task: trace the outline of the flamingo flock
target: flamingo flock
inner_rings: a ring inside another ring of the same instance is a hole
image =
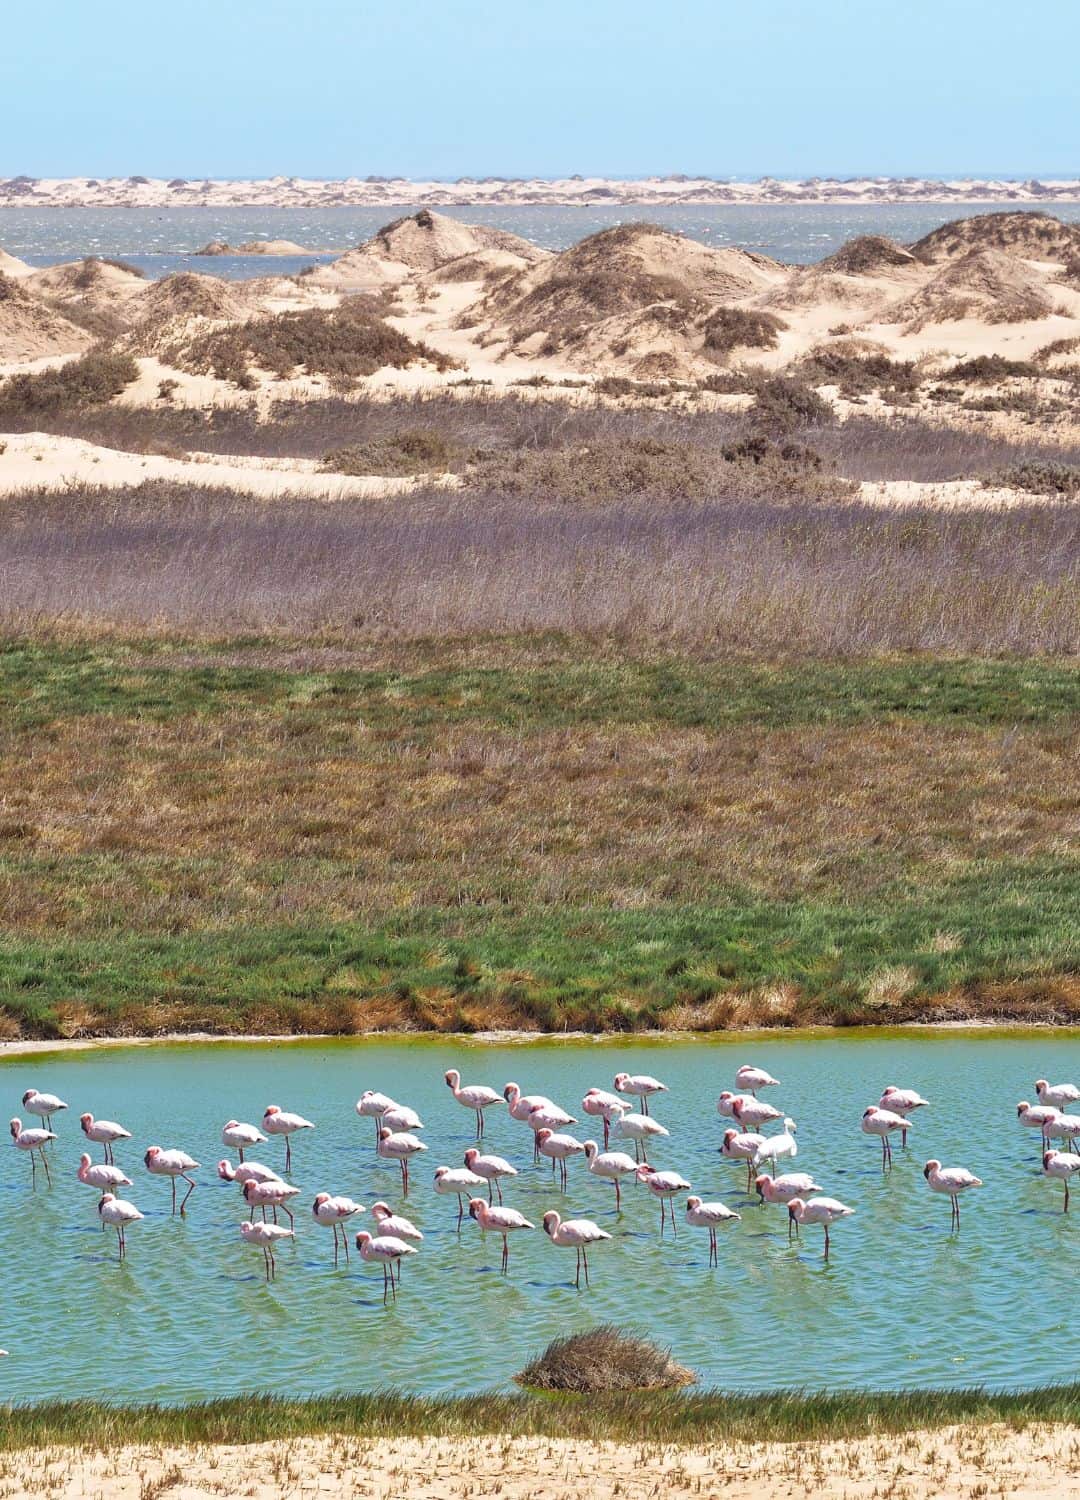
[[[526,1168],[483,1148],[486,1113],[504,1106],[510,1127],[527,1126],[534,1164],[550,1164],[552,1187],[570,1193],[572,1161],[583,1158],[582,1180],[610,1186],[621,1217],[625,1191],[642,1190],[659,1205],[659,1236],[678,1237],[678,1221],[707,1234],[709,1267],[719,1265],[718,1232],[742,1223],[743,1214],[718,1199],[705,1199],[682,1172],[649,1159],[672,1134],[649,1109],[669,1088],[651,1075],[617,1073],[612,1090],[590,1087],[581,1099],[581,1113],[603,1126],[603,1145],[570,1132],[579,1120],[546,1095],[524,1093],[515,1081],[499,1089],[476,1083],[462,1084],[460,1071],[450,1068],[443,1079],[457,1104],[475,1115],[476,1144],[465,1150],[461,1164],[439,1163],[431,1181],[434,1194],[457,1200],[456,1230],[461,1233],[467,1218],[500,1241],[500,1273],[508,1276],[511,1239],[537,1230],[537,1223],[503,1200]],[[825,1193],[813,1173],[792,1167],[799,1153],[797,1122],[758,1095],[783,1085],[764,1068],[745,1063],[734,1075],[735,1088],[720,1091],[716,1108],[724,1129],[717,1150],[723,1160],[746,1168],[746,1190],[763,1210],[774,1205],[786,1210],[789,1240],[811,1227],[823,1230],[823,1257],[830,1258],[833,1230],[856,1213],[854,1208]],[[231,1118],[220,1128],[220,1143],[229,1153],[216,1164],[217,1179],[238,1188],[246,1216],[237,1228],[244,1243],[261,1251],[266,1282],[275,1280],[278,1251],[296,1241],[299,1188],[291,1180],[294,1135],[317,1129],[313,1121],[275,1104],[266,1106],[259,1126]],[[1020,1127],[1039,1132],[1041,1176],[1063,1185],[1063,1212],[1069,1212],[1071,1180],[1080,1172],[1080,1115],[1072,1112],[1080,1100],[1076,1085],[1037,1079],[1034,1102],[1021,1100],[1015,1110]],[[127,1257],[127,1231],[145,1219],[142,1210],[118,1193],[134,1184],[114,1156],[133,1135],[123,1125],[84,1113],[78,1119],[85,1140],[101,1148],[101,1161],[82,1151],[75,1177],[98,1194],[96,1213],[102,1227],[116,1231],[118,1261]],[[365,1090],[354,1105],[358,1117],[373,1120],[375,1160],[399,1167],[403,1200],[410,1196],[410,1164],[429,1149],[418,1133],[426,1128],[418,1112],[381,1091]],[[404,1260],[420,1254],[425,1235],[401,1212],[379,1199],[369,1209],[375,1233],[360,1229],[352,1240],[363,1264],[382,1268],[384,1303],[398,1296]],[[856,1121],[862,1134],[880,1141],[882,1172],[894,1167],[894,1136],[903,1151],[916,1114],[931,1104],[915,1090],[890,1084]],[[50,1157],[61,1137],[52,1125],[69,1106],[57,1095],[27,1089],[21,1106],[40,1126],[10,1120],[11,1143],[30,1160],[32,1188],[36,1189],[39,1166],[51,1188]],[[589,1217],[570,1217],[551,1207],[540,1218],[540,1230],[554,1247],[576,1251],[575,1286],[590,1285],[589,1251],[614,1238]],[[141,1154],[146,1174],[170,1180],[172,1215],[185,1216],[198,1184],[199,1161],[183,1148],[152,1145]],[[332,1230],[334,1267],[349,1261],[349,1225],[369,1210],[346,1193],[320,1190],[310,1206],[314,1226]],[[960,1230],[960,1198],[984,1184],[971,1170],[929,1158],[922,1171],[928,1190],[950,1199],[951,1230]],[[251,1159],[248,1152],[282,1139],[285,1153],[280,1169]]]

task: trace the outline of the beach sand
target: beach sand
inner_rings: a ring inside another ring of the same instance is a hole
[[[334,1436],[246,1446],[124,1447],[108,1453],[49,1448],[0,1454],[0,1495],[112,1500],[193,1500],[197,1497],[363,1496],[375,1500],[455,1500],[459,1497],[499,1496],[503,1500],[555,1495],[564,1500],[651,1500],[655,1497],[732,1495],[744,1500],[768,1500],[807,1495],[863,1500],[882,1495],[897,1500],[1007,1496],[1015,1500],[1080,1495],[1080,1428],[1043,1425],[1017,1432],[1002,1424],[883,1436],[857,1441],[660,1447],[649,1444],[596,1444],[556,1439],[374,1439]]]

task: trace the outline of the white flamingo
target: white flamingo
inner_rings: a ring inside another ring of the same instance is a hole
[[[925,1164],[924,1175],[932,1191],[950,1196],[952,1208],[951,1224],[958,1229],[960,1222],[959,1195],[964,1192],[984,1185],[982,1181],[965,1168],[943,1168],[940,1160],[932,1159]]]
[[[243,1183],[247,1181],[263,1182],[280,1180],[276,1171],[261,1163],[254,1161],[245,1161],[234,1167],[230,1161],[223,1159],[217,1163],[217,1174],[223,1181]]]
[[[736,1072],[735,1081],[738,1090],[755,1096],[760,1088],[779,1086],[780,1081],[763,1069],[752,1065],[743,1065]]]
[[[592,1220],[584,1219],[563,1221],[558,1211],[552,1210],[543,1215],[543,1228],[554,1245],[561,1247],[575,1248],[577,1253],[577,1269],[575,1284],[580,1290],[581,1269],[584,1264],[586,1286],[590,1285],[587,1251],[589,1245],[612,1239],[612,1235],[600,1229]]]
[[[741,1219],[741,1215],[727,1207],[721,1201],[703,1202],[699,1196],[692,1195],[687,1198],[685,1217],[685,1221],[689,1226],[706,1228],[709,1232],[709,1265],[718,1265],[717,1227],[728,1226]]]
[[[667,1204],[669,1200],[684,1191],[689,1191],[691,1184],[676,1171],[656,1171],[646,1162],[637,1167],[638,1181],[644,1184],[651,1194],[659,1201],[661,1214],[660,1223],[660,1234],[664,1234]],[[673,1235],[678,1235],[674,1210],[672,1205],[671,1220]]]
[[[97,1206],[97,1212],[102,1222],[115,1228],[118,1241],[118,1259],[123,1260],[126,1256],[126,1229],[145,1217],[131,1202],[117,1198],[112,1192],[106,1192],[101,1198]]]
[[[402,1177],[403,1196],[408,1197],[409,1177],[409,1162],[411,1157],[427,1150],[427,1146],[414,1135],[404,1132],[394,1133],[386,1127],[380,1127],[377,1154],[384,1159],[396,1161],[399,1165]]]
[[[444,1076],[444,1081],[451,1090],[456,1101],[463,1107],[474,1111],[476,1118],[476,1139],[482,1139],[484,1132],[484,1113],[486,1109],[506,1103],[505,1097],[486,1085],[461,1085],[460,1074],[457,1069],[449,1069]]]
[[[536,1141],[539,1152],[551,1160],[553,1177],[558,1164],[560,1184],[564,1192],[567,1187],[567,1160],[572,1155],[583,1153],[585,1144],[567,1133],[554,1132],[546,1127],[536,1133]]]
[[[759,1133],[728,1128],[725,1132],[719,1151],[728,1160],[745,1162],[747,1171],[747,1191],[749,1191],[754,1172],[754,1157],[767,1138]]]
[[[119,1186],[132,1186],[131,1180],[116,1166],[104,1164],[93,1164],[89,1154],[83,1153],[80,1158],[80,1164],[76,1174],[77,1180],[84,1185],[91,1187],[101,1193],[112,1191]]]
[[[390,1235],[371,1236],[367,1231],[359,1231],[355,1237],[355,1245],[363,1260],[368,1263],[380,1264],[383,1270],[384,1284],[384,1305],[390,1291],[396,1300],[401,1260],[417,1253],[416,1249],[405,1241]]]
[[[42,1119],[46,1128],[52,1131],[52,1115],[68,1108],[67,1104],[56,1095],[39,1091],[35,1089],[27,1089],[22,1096],[22,1105],[27,1112]]]
[[[180,1214],[184,1216],[187,1203],[196,1185],[195,1180],[189,1174],[201,1165],[187,1153],[179,1149],[163,1149],[155,1145],[148,1148],[144,1156],[144,1164],[148,1172],[154,1175],[166,1176],[170,1178],[172,1191],[172,1213],[176,1214],[176,1182],[178,1177],[183,1179],[189,1186],[180,1205]]]
[[[251,1219],[253,1223],[256,1209],[261,1209],[264,1222],[266,1218],[266,1208],[271,1208],[275,1225],[277,1222],[277,1210],[279,1206],[288,1217],[291,1229],[295,1227],[294,1217],[289,1205],[289,1199],[298,1195],[300,1189],[281,1180],[258,1182],[250,1180],[243,1184],[242,1192],[245,1201],[251,1208]]]
[[[640,1160],[641,1152],[645,1142],[671,1136],[669,1130],[649,1115],[629,1113],[619,1117],[612,1125],[612,1134],[618,1138],[634,1141],[636,1159]]]
[[[1080,1100],[1080,1088],[1070,1083],[1051,1085],[1046,1079],[1040,1079],[1034,1084],[1039,1104],[1052,1106],[1064,1111]]]
[[[114,1163],[113,1147],[116,1142],[125,1139],[130,1139],[131,1133],[117,1122],[105,1120],[96,1120],[92,1114],[88,1112],[81,1115],[80,1124],[84,1134],[91,1141],[103,1145],[105,1162],[110,1165]]]
[[[630,1075],[621,1071],[615,1077],[613,1085],[617,1093],[640,1099],[641,1114],[649,1116],[648,1098],[658,1093],[668,1091],[668,1086],[651,1076],[642,1074]]]
[[[629,1105],[617,1095],[598,1088],[589,1088],[581,1101],[583,1112],[590,1116],[602,1119],[604,1130],[604,1150],[608,1149],[610,1142],[610,1130],[614,1120],[631,1111]]]
[[[35,1157],[40,1155],[47,1182],[51,1188],[51,1178],[45,1148],[50,1140],[58,1139],[55,1133],[42,1127],[23,1128],[21,1120],[14,1118],[10,1121],[9,1128],[13,1143],[16,1148],[29,1154],[32,1170],[32,1184],[36,1189],[36,1166]]]
[[[464,1154],[464,1166],[485,1180],[488,1187],[488,1202],[491,1203],[493,1190],[497,1193],[499,1204],[503,1201],[499,1179],[504,1176],[511,1177],[519,1175],[517,1169],[505,1159],[497,1155],[481,1153],[477,1148],[473,1147],[466,1150]]]
[[[599,1178],[613,1183],[615,1190],[617,1212],[621,1212],[621,1178],[636,1177],[638,1162],[626,1152],[610,1151],[600,1152],[596,1142],[587,1139],[583,1144],[588,1171]]]
[[[276,1260],[274,1252],[275,1244],[294,1237],[294,1231],[275,1224],[260,1222],[243,1222],[239,1227],[241,1235],[245,1242],[259,1247],[263,1251],[266,1282],[276,1278]]]
[[[332,1227],[334,1239],[334,1264],[337,1268],[339,1253],[339,1238],[343,1242],[346,1262],[349,1261],[348,1237],[343,1226],[351,1218],[364,1211],[363,1206],[348,1197],[321,1192],[315,1196],[312,1206],[312,1215],[316,1223],[324,1227]]]
[[[909,1123],[905,1117],[889,1110],[874,1106],[868,1106],[863,1113],[860,1126],[862,1132],[879,1138],[882,1148],[882,1170],[892,1164],[892,1152],[889,1134],[894,1131],[906,1132]]]
[[[472,1198],[469,1204],[469,1213],[477,1222],[483,1232],[494,1232],[502,1236],[502,1250],[500,1268],[501,1274],[508,1275],[509,1236],[512,1232],[535,1229],[534,1225],[515,1209],[501,1206],[493,1206],[481,1198]]]
[[[285,1111],[276,1105],[268,1105],[261,1124],[268,1135],[284,1135],[286,1142],[285,1172],[291,1171],[291,1135],[301,1130],[315,1129],[314,1124],[298,1114]]]
[[[824,1229],[824,1258],[828,1260],[830,1249],[830,1227],[842,1219],[853,1215],[855,1211],[838,1200],[828,1197],[817,1197],[807,1200],[795,1196],[788,1205],[789,1220],[794,1221],[797,1231],[804,1225],[821,1225]]]
[[[776,1135],[766,1137],[754,1155],[753,1164],[756,1169],[770,1162],[774,1165],[781,1160],[797,1158],[798,1152],[796,1136],[797,1128],[796,1123],[790,1116],[783,1119],[784,1130]]]
[[[1047,1149],[1043,1155],[1042,1168],[1044,1175],[1064,1182],[1064,1212],[1068,1213],[1070,1197],[1070,1178],[1080,1170],[1080,1155]]]
[[[380,1233],[401,1239],[423,1242],[424,1236],[411,1220],[401,1214],[395,1214],[385,1202],[379,1201],[372,1205],[371,1213]]]
[[[906,1089],[890,1084],[884,1089],[879,1101],[879,1108],[891,1111],[906,1118],[919,1108],[928,1107],[930,1103],[914,1090]],[[907,1129],[901,1131],[901,1146],[906,1149],[907,1143]]]
[[[376,1140],[378,1146],[380,1124],[382,1117],[389,1108],[397,1108],[396,1101],[389,1096],[378,1091],[366,1090],[360,1097],[355,1106],[356,1113],[362,1117],[372,1118],[375,1122]]]
[[[254,1125],[230,1119],[222,1129],[221,1140],[223,1145],[238,1152],[239,1163],[244,1164],[246,1150],[259,1143],[266,1143],[267,1139]]]
[[[452,1168],[442,1165],[435,1170],[433,1185],[437,1194],[457,1197],[459,1209],[457,1224],[459,1231],[464,1215],[464,1200],[471,1197],[477,1188],[484,1188],[487,1184],[486,1179],[477,1173],[466,1168]]]

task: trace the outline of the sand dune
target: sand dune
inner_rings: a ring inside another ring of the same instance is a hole
[[[426,210],[391,222],[368,241],[325,266],[317,267],[307,279],[318,286],[346,289],[380,290],[469,257],[482,264],[515,268],[548,259],[548,252],[513,234],[484,225],[470,225]]]

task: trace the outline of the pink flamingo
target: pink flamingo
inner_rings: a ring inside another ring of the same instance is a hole
[[[187,1203],[196,1185],[195,1180],[188,1174],[201,1165],[187,1153],[178,1149],[164,1150],[156,1145],[148,1148],[144,1156],[144,1165],[151,1174],[167,1176],[171,1179],[172,1197],[172,1213],[176,1214],[176,1181],[178,1177],[183,1178],[189,1185],[179,1209],[181,1216],[185,1215]]]
[[[617,1212],[621,1212],[621,1192],[620,1179],[624,1177],[635,1177],[638,1169],[637,1161],[624,1152],[608,1152],[600,1153],[596,1142],[588,1140],[583,1143],[583,1147],[589,1172],[598,1177],[613,1183],[615,1190]]]
[[[486,1109],[506,1102],[503,1096],[486,1085],[461,1086],[460,1073],[455,1068],[445,1072],[444,1081],[451,1090],[457,1102],[465,1108],[473,1110],[476,1116],[476,1136],[478,1140],[483,1138],[484,1130],[484,1113]]]
[[[1048,1177],[1064,1181],[1064,1203],[1063,1212],[1068,1212],[1070,1197],[1070,1178],[1080,1170],[1080,1155],[1047,1149],[1043,1155],[1043,1173]]]
[[[826,1197],[816,1197],[806,1201],[796,1196],[788,1204],[789,1220],[795,1223],[797,1232],[802,1225],[821,1224],[824,1229],[824,1258],[828,1261],[830,1248],[830,1226],[846,1217],[853,1215],[855,1210],[832,1198]]]
[[[940,1160],[932,1159],[925,1164],[923,1175],[932,1191],[950,1196],[952,1208],[951,1227],[959,1228],[960,1221],[959,1196],[962,1192],[985,1185],[982,1181],[965,1168],[943,1168]]]
[[[482,1154],[474,1147],[466,1150],[464,1154],[465,1167],[486,1180],[488,1187],[488,1203],[492,1202],[493,1187],[497,1194],[499,1203],[503,1201],[499,1177],[518,1175],[517,1169],[502,1157],[491,1154]]]
[[[300,1115],[285,1111],[276,1105],[270,1105],[265,1110],[262,1125],[268,1135],[284,1135],[286,1140],[286,1149],[285,1172],[291,1172],[291,1135],[299,1130],[314,1129],[314,1124]]]
[[[685,1220],[688,1225],[707,1228],[709,1232],[709,1265],[718,1265],[717,1229],[721,1225],[727,1226],[740,1220],[742,1216],[719,1201],[706,1203],[698,1196],[692,1195],[687,1198]]]
[[[615,1077],[613,1085],[617,1093],[638,1098],[641,1102],[640,1106],[642,1115],[649,1115],[648,1099],[654,1094],[668,1090],[666,1085],[650,1075],[630,1075],[621,1071]]]
[[[380,1127],[377,1154],[384,1159],[397,1161],[400,1167],[402,1179],[403,1196],[408,1197],[409,1179],[409,1161],[411,1157],[427,1150],[427,1146],[411,1133],[394,1133],[387,1127]]]
[[[400,1239],[422,1242],[424,1237],[421,1231],[405,1216],[394,1213],[385,1202],[379,1201],[372,1205],[371,1214],[381,1234]]]
[[[24,1129],[21,1120],[14,1118],[10,1121],[9,1128],[13,1143],[16,1148],[29,1153],[32,1169],[32,1185],[36,1190],[36,1169],[35,1156],[40,1155],[45,1172],[47,1182],[51,1188],[51,1178],[45,1148],[49,1141],[57,1139],[55,1133],[47,1129],[35,1127]]]
[[[464,1217],[463,1199],[477,1189],[486,1186],[486,1179],[467,1168],[451,1168],[444,1165],[437,1168],[434,1175],[433,1185],[436,1194],[457,1196],[459,1207],[457,1223],[459,1231]]]
[[[105,1164],[114,1164],[113,1147],[117,1141],[130,1138],[131,1133],[116,1122],[104,1120],[95,1120],[93,1115],[88,1112],[81,1115],[80,1124],[84,1134],[89,1140],[104,1145]]]
[[[481,1198],[472,1198],[469,1204],[469,1213],[477,1222],[483,1232],[495,1232],[502,1236],[501,1274],[506,1275],[508,1271],[508,1249],[509,1235],[515,1231],[532,1229],[536,1227],[515,1209],[500,1206],[493,1206]]]
[[[244,1222],[239,1226],[241,1235],[246,1243],[253,1244],[261,1248],[264,1256],[265,1275],[267,1283],[276,1277],[276,1260],[274,1252],[275,1244],[294,1237],[294,1230],[263,1222]]]
[[[904,1116],[879,1107],[869,1106],[863,1112],[860,1127],[863,1133],[876,1136],[880,1139],[882,1147],[882,1169],[892,1165],[892,1148],[888,1137],[890,1132],[898,1130],[906,1133],[909,1123]]]
[[[282,1181],[257,1182],[250,1180],[243,1184],[243,1196],[245,1201],[251,1208],[251,1219],[253,1223],[256,1208],[260,1208],[265,1223],[267,1206],[272,1209],[275,1225],[277,1222],[277,1208],[281,1207],[289,1219],[290,1228],[294,1228],[294,1217],[287,1201],[299,1193],[300,1189]]]
[[[665,1226],[667,1201],[683,1191],[689,1191],[691,1185],[676,1171],[656,1171],[646,1162],[637,1167],[637,1177],[659,1201],[661,1210],[660,1231],[662,1237]],[[677,1236],[677,1228],[674,1212],[672,1206],[671,1219],[673,1234]]]
[[[584,1152],[584,1144],[569,1134],[555,1132],[545,1127],[536,1133],[536,1142],[539,1152],[551,1160],[553,1177],[558,1163],[561,1188],[565,1191],[567,1187],[567,1160],[569,1156]]]
[[[586,1286],[589,1286],[589,1269],[587,1255],[588,1245],[612,1239],[610,1234],[600,1229],[593,1221],[585,1219],[563,1221],[558,1211],[552,1210],[543,1215],[543,1228],[554,1245],[561,1247],[575,1248],[577,1253],[577,1269],[575,1284],[580,1290],[581,1269],[584,1264]]]
[[[116,1229],[118,1240],[118,1259],[123,1260],[126,1256],[126,1227],[143,1220],[144,1216],[131,1202],[117,1198],[112,1192],[107,1192],[101,1198],[97,1206],[98,1215],[104,1224],[109,1224]]]
[[[610,1143],[610,1131],[613,1121],[629,1111],[629,1106],[616,1095],[598,1088],[589,1088],[582,1100],[583,1111],[590,1116],[601,1118],[603,1122],[604,1142],[604,1151],[608,1150]]]
[[[362,1206],[349,1198],[342,1196],[333,1196],[325,1192],[320,1192],[314,1200],[312,1207],[312,1215],[316,1223],[324,1227],[331,1227],[334,1235],[334,1266],[338,1266],[339,1244],[339,1236],[344,1245],[346,1263],[349,1259],[348,1238],[343,1226],[347,1220],[364,1211]]]
[[[245,1158],[245,1150],[259,1143],[266,1143],[267,1137],[262,1134],[252,1125],[234,1120],[229,1120],[223,1128],[221,1134],[222,1145],[238,1151],[239,1162],[243,1165]]]
[[[390,1291],[396,1300],[401,1260],[417,1253],[414,1247],[394,1236],[384,1235],[373,1237],[366,1231],[359,1231],[355,1237],[355,1246],[366,1263],[382,1264],[384,1280],[384,1306]]]

